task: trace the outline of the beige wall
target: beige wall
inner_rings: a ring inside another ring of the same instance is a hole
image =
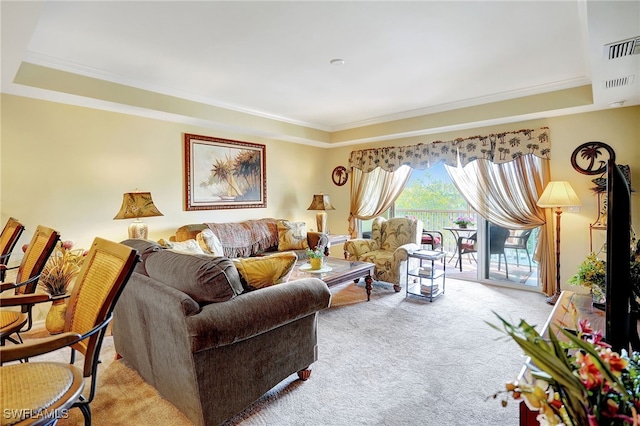
[[[29,228],[21,240],[28,241],[35,226],[41,223],[59,229],[64,239],[74,240],[77,246],[86,247],[96,235],[118,241],[126,238],[128,221],[114,221],[113,217],[119,209],[123,192],[139,189],[151,191],[156,204],[165,216],[147,219],[151,239],[169,238],[178,226],[188,223],[219,222],[264,217],[280,217],[307,222],[309,228],[315,228],[315,212],[306,210],[314,193],[329,193],[336,210],[328,212],[328,224],[332,233],[346,233],[349,207],[349,183],[339,188],[331,183],[331,171],[338,165],[346,166],[351,150],[375,146],[405,145],[529,127],[549,126],[552,143],[552,179],[571,181],[583,203],[580,213],[563,213],[561,274],[564,283],[589,251],[588,225],[596,218],[596,199],[590,190],[592,176],[581,175],[570,166],[570,155],[577,146],[588,141],[602,141],[614,147],[619,164],[630,164],[635,188],[640,188],[640,107],[631,107],[418,137],[372,144],[324,149],[205,128],[6,95],[2,95],[0,174],[1,191],[0,220],[3,224],[9,216],[18,217]],[[184,211],[182,133],[192,133],[266,144],[267,172],[267,208],[239,210]],[[640,232],[640,203],[636,192],[632,197],[634,228]]]
[[[12,96],[2,95],[2,199],[0,220],[4,223],[9,216],[17,217],[28,227],[21,240],[27,242],[38,223],[58,229],[64,239],[75,241],[77,247],[87,247],[96,235],[118,241],[126,239],[129,220],[112,220],[121,205],[123,193],[137,189],[151,191],[155,203],[164,216],[148,218],[149,238],[154,240],[171,237],[177,227],[189,223],[236,221],[252,218],[271,217],[305,221],[315,229],[315,212],[306,210],[311,201],[313,193],[327,189],[331,181],[324,169],[325,150],[318,148],[139,117]],[[267,208],[232,210],[184,211],[182,133],[191,133],[266,144],[267,176]]]

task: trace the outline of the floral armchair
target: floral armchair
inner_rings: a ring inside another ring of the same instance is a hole
[[[344,250],[349,260],[354,260],[375,263],[373,279],[393,284],[395,292],[399,292],[401,288],[401,282],[406,280],[406,268],[407,252],[420,249],[423,225],[421,221],[416,219],[400,217],[388,219],[378,217],[373,220],[371,239],[350,239],[344,245]]]

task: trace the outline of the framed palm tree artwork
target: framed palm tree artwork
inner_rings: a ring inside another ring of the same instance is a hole
[[[249,208],[262,208],[266,207],[265,145],[191,134],[184,134],[185,190],[185,207],[186,211],[195,210],[203,210]]]

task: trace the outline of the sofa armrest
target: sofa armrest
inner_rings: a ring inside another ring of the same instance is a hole
[[[186,319],[188,331],[191,341],[191,352],[196,352],[208,349],[212,347],[220,347],[244,340],[315,313],[329,306],[331,296],[327,284],[316,278],[308,278],[272,286],[240,295],[226,302],[214,303],[203,307],[201,312]]]
[[[360,239],[350,239],[344,243],[344,250],[348,255],[348,259],[353,260],[358,260],[364,254],[373,251],[378,250],[379,246],[376,240],[370,239],[358,238]]]

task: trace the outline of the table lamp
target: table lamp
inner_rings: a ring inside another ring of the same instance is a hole
[[[316,217],[318,232],[324,233],[328,233],[327,224],[327,215],[326,210],[336,210],[331,204],[328,194],[320,194],[315,194],[311,203],[307,210],[318,210]]]
[[[148,228],[146,224],[139,219],[143,217],[164,216],[156,207],[153,202],[150,192],[135,192],[123,193],[123,201],[120,210],[113,219],[136,219],[128,226],[128,234],[130,239],[147,239],[148,233]]]
[[[562,207],[569,207],[580,206],[581,202],[568,181],[550,181],[547,185],[537,202],[538,206],[544,208],[555,208],[556,218],[556,290],[555,294],[547,298],[546,302],[552,305],[556,303],[561,292],[560,269],[560,239],[561,221]]]

